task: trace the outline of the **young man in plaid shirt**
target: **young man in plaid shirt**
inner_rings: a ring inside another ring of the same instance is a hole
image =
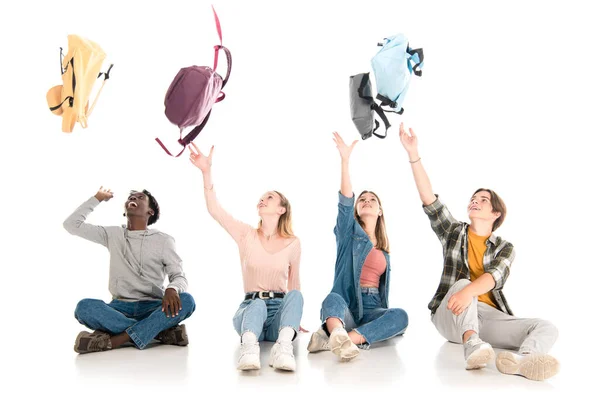
[[[559,368],[559,362],[547,354],[559,335],[556,327],[546,320],[515,318],[501,290],[508,277],[515,254],[512,244],[492,234],[502,223],[507,212],[503,201],[493,190],[479,188],[471,197],[468,208],[470,224],[455,220],[447,208],[434,193],[418,152],[417,138],[412,128],[408,134],[401,123],[400,139],[408,154],[413,174],[425,212],[429,217],[432,228],[443,245],[444,267],[440,283],[429,305],[432,315],[432,321],[441,335],[451,342],[463,343],[467,369],[478,369],[486,366],[495,356],[492,346],[505,349],[518,350],[517,354],[505,350],[496,356],[496,366],[501,373],[520,375],[532,380],[544,380],[556,374]]]

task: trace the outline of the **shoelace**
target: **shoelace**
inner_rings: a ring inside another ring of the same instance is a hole
[[[249,353],[258,353],[259,351],[259,347],[257,343],[242,343],[241,348],[241,352],[242,354]]]
[[[105,350],[109,347],[107,342],[111,339],[105,336],[101,336],[99,337],[94,338],[89,342],[88,346],[88,350],[96,351]]]
[[[291,342],[279,342],[280,347],[281,351],[280,352],[281,354],[285,354],[293,356],[293,346]]]
[[[470,347],[473,347],[480,344],[485,343],[478,337],[475,338],[467,340],[466,344]]]

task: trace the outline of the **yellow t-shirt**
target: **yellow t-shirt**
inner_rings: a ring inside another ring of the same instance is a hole
[[[487,249],[486,244],[488,237],[480,236],[476,235],[468,228],[468,259],[471,281],[474,281],[478,278],[485,272],[483,266],[483,259],[486,249]],[[491,291],[482,295],[478,296],[478,300],[487,304],[497,309],[497,307],[491,296]]]

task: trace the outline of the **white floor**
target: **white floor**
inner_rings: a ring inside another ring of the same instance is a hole
[[[61,398],[143,398],[148,396],[193,395],[228,396],[232,394],[242,396],[282,396],[293,398],[306,398],[311,395],[379,393],[397,398],[421,396],[442,395],[446,398],[472,398],[471,395],[480,394],[488,398],[504,398],[515,395],[538,395],[547,398],[563,398],[591,387],[594,361],[584,356],[582,346],[569,354],[563,349],[570,349],[571,344],[558,342],[552,354],[561,360],[562,370],[556,377],[544,382],[535,382],[519,377],[500,374],[493,364],[480,371],[465,371],[461,346],[445,342],[425,319],[414,318],[405,337],[396,338],[361,352],[358,358],[349,363],[341,363],[329,352],[308,355],[306,348],[311,334],[302,333],[294,343],[298,367],[295,373],[278,372],[268,366],[268,356],[272,343],[262,343],[261,348],[262,370],[244,374],[235,369],[238,347],[236,333],[227,327],[221,332],[199,332],[197,315],[187,322],[191,345],[184,348],[156,345],[143,351],[130,347],[101,353],[76,355],[71,348],[77,331],[58,336],[56,331],[45,329],[25,333],[30,347],[22,357],[10,357],[23,352],[16,343],[8,347],[8,356],[14,363],[2,363],[10,368],[7,379],[1,388],[11,394],[16,387],[20,399],[51,393],[61,393]]]

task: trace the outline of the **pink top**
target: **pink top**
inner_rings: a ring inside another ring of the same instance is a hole
[[[242,269],[244,292],[267,291],[274,291],[287,292],[291,290],[300,290],[299,268],[301,252],[300,240],[295,237],[292,242],[280,251],[273,253],[266,251],[261,242],[256,228],[235,219],[220,206],[214,189],[204,189],[205,197],[208,210],[211,216],[231,235],[238,245]]]
[[[380,282],[380,276],[385,272],[386,268],[386,260],[384,255],[382,251],[378,249],[373,248],[369,253],[365,260],[363,265],[361,274],[360,281],[361,286],[367,286],[378,287]]]

